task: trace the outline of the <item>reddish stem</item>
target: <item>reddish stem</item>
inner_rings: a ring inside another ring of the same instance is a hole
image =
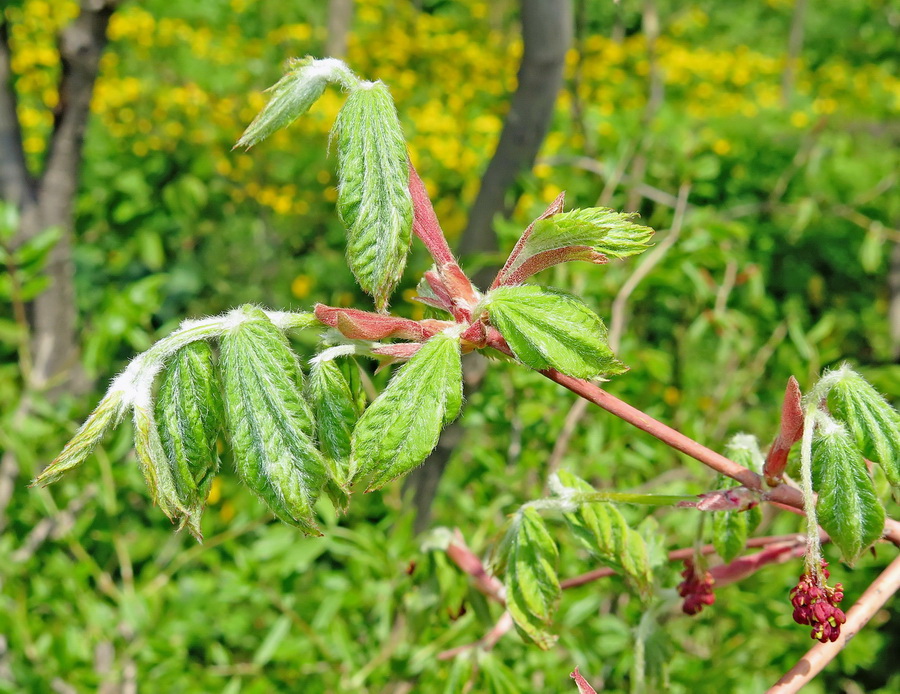
[[[413,227],[413,232],[424,244],[439,267],[448,263],[456,263],[435,213],[429,196],[425,187],[414,166],[409,162],[409,188],[412,198],[414,214]]]
[[[800,491],[783,483],[766,492],[763,478],[749,469],[708,448],[619,399],[590,382],[567,376],[552,369],[540,371],[541,374],[636,427],[650,434],[671,447],[686,454],[713,469],[739,482],[749,488],[765,492],[763,499],[803,510],[803,499]],[[886,519],[884,537],[900,547],[900,523],[892,519]]]

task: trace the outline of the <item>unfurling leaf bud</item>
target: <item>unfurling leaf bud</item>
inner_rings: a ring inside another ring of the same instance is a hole
[[[324,459],[331,484],[325,487],[337,507],[345,508],[347,504],[350,475],[351,436],[355,425],[362,412],[362,407],[339,365],[333,360],[316,360],[312,364],[307,389],[307,393],[315,414],[317,440]]]
[[[708,570],[699,570],[691,559],[685,561],[685,569],[680,573],[684,580],[678,585],[678,592],[681,597],[685,598],[682,609],[685,614],[693,616],[702,611],[703,607],[712,605],[715,601],[715,595],[713,591],[715,580]]]
[[[359,80],[342,61],[335,59],[325,59],[317,60],[310,57],[302,59],[291,59],[288,64],[288,71],[276,84],[269,88],[272,93],[272,97],[247,128],[235,146],[250,147],[263,140],[276,131],[290,124],[309,109],[322,94],[328,83],[337,83],[346,87],[358,84]]]
[[[174,484],[180,510],[184,515],[183,522],[194,536],[200,539],[200,518],[213,480],[219,468],[217,443],[223,420],[221,386],[209,344],[203,340],[186,345],[175,353],[165,369],[156,404],[156,418],[162,445]]]
[[[315,523],[314,504],[326,480],[325,463],[313,443],[314,425],[312,412],[302,395],[302,375],[296,358],[282,332],[259,310],[253,307],[244,307],[245,320],[236,324],[222,336],[220,364],[224,386],[224,400],[227,425],[238,473],[251,490],[259,496],[280,519],[311,535],[320,534]]]
[[[847,426],[864,456],[880,465],[892,487],[900,489],[900,414],[861,376],[846,367],[833,374],[839,376],[830,391],[828,399],[829,407],[834,416]]]
[[[339,169],[338,212],[348,232],[347,255],[350,267],[363,290],[372,295],[379,310],[385,309],[391,293],[402,275],[411,240],[413,217],[412,199],[409,189],[409,166],[405,142],[395,107],[386,86],[380,82],[362,84],[353,90],[339,113],[334,129],[338,147]]]
[[[882,536],[886,512],[877,497],[864,460],[844,426],[829,419],[822,419],[816,429],[816,436],[812,445],[812,472],[813,488],[818,493],[817,512],[819,523],[842,553],[844,558],[849,564],[853,564],[861,554]]]

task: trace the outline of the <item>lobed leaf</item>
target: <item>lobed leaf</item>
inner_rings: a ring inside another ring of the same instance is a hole
[[[460,337],[441,333],[429,339],[393,377],[387,387],[362,415],[352,435],[352,457],[355,476],[372,475],[367,491],[378,489],[421,464],[436,445],[442,428],[456,418],[462,405],[462,378],[460,344]]]
[[[842,553],[846,562],[853,564],[863,552],[881,537],[884,528],[885,512],[875,493],[874,486],[866,468],[865,461],[844,426],[834,421],[817,427],[817,437],[812,444],[812,475],[814,488],[818,495],[817,512],[819,523]]]
[[[242,135],[235,146],[251,147],[280,129],[289,125],[301,115],[307,111],[322,94],[328,83],[338,83],[349,86],[359,81],[341,61],[334,59],[317,60],[308,56],[302,59],[291,59],[288,64],[289,70],[276,84],[269,88],[272,96],[262,110],[254,119]]]
[[[282,332],[272,324],[260,310],[253,307],[244,307],[245,319],[222,336],[220,363],[224,388],[224,401],[227,425],[238,473],[251,490],[265,502],[278,518],[310,535],[319,534],[314,517],[314,505],[326,478],[325,463],[313,442],[315,428],[312,411],[302,396],[303,377],[295,356]]]
[[[552,368],[571,376],[581,378],[592,378],[622,373],[628,368],[616,359],[607,342],[607,332],[602,320],[587,307],[580,299],[558,291],[531,285],[496,288],[488,294],[486,304],[490,320],[507,342],[517,359],[536,370]]]
[[[548,629],[558,606],[561,593],[557,572],[558,549],[539,514],[534,508],[526,507],[518,515],[514,522],[505,559],[505,581],[507,608],[520,632],[546,651],[557,639]]]
[[[334,129],[338,145],[339,171],[338,212],[348,232],[347,255],[350,267],[361,287],[374,298],[378,310],[386,308],[391,293],[402,275],[411,240],[413,208],[409,185],[409,167],[405,141],[391,96],[382,82],[366,83],[353,91],[339,113]]]
[[[829,408],[836,418],[843,422],[850,431],[863,455],[870,460],[879,463],[892,487],[900,489],[900,414],[863,378],[858,374],[848,369],[846,375],[838,379],[829,392]]]
[[[581,503],[577,511],[565,514],[566,521],[579,542],[594,556],[621,572],[630,583],[643,595],[649,594],[653,581],[649,550],[643,536],[629,526],[617,508],[611,503]],[[558,478],[564,487],[580,492],[590,493],[595,491],[589,483],[566,471],[561,471]]]
[[[174,354],[165,370],[156,403],[156,419],[162,445],[175,486],[175,491],[180,507],[185,510],[184,523],[195,537],[200,538],[200,522],[204,505],[213,480],[219,469],[217,443],[224,417],[221,394],[221,385],[210,345],[204,341],[197,341],[184,346]]]

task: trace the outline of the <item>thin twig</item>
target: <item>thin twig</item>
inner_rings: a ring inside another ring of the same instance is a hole
[[[814,678],[848,643],[900,588],[900,556],[898,556],[870,585],[846,614],[846,622],[841,628],[840,636],[835,642],[819,643],[814,646],[772,687],[768,690],[768,694],[791,694],[797,692]]]

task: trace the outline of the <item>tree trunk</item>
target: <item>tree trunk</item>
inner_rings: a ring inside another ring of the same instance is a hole
[[[509,216],[516,202],[506,195],[518,176],[531,168],[548,130],[557,96],[562,85],[566,53],[572,42],[573,23],[571,0],[521,0],[523,55],[518,74],[518,84],[494,155],[483,177],[481,186],[457,251],[462,254],[497,251],[497,242],[492,223],[497,212]],[[445,430],[438,446],[423,466],[408,475],[404,489],[411,492],[416,511],[415,530],[419,533],[428,527],[432,505],[440,479],[455,447],[462,438],[462,427],[457,421]],[[477,390],[487,366],[483,358],[468,358],[464,363],[466,393]],[[474,276],[475,283],[484,286],[496,270],[487,268]]]
[[[518,86],[511,103],[496,150],[483,177],[480,190],[471,210],[467,226],[462,236],[458,250],[461,254],[496,251],[498,243],[491,224],[497,212],[509,216],[516,201],[508,196],[509,189],[519,175],[530,169],[549,128],[556,99],[562,84],[566,53],[572,42],[573,22],[571,0],[521,0],[523,55],[518,74]]]
[[[348,35],[352,25],[354,6],[354,0],[329,0],[327,22],[327,39],[325,52],[327,57],[342,58],[346,56]]]
[[[23,243],[50,227],[61,229],[63,236],[50,253],[44,272],[51,280],[50,286],[33,301],[30,310],[33,365],[30,386],[52,393],[84,391],[88,384],[78,362],[79,342],[76,330],[76,310],[72,254],[73,236],[72,212],[81,160],[84,133],[89,115],[93,87],[99,67],[99,61],[106,43],[106,30],[115,3],[108,0],[83,0],[81,13],[61,34],[59,47],[62,65],[58,105],[43,174],[34,181],[26,170],[18,123],[15,117],[15,96],[8,69],[9,52],[5,25],[0,57],[0,91],[0,166],[3,197],[20,207],[21,221],[15,244]]]

